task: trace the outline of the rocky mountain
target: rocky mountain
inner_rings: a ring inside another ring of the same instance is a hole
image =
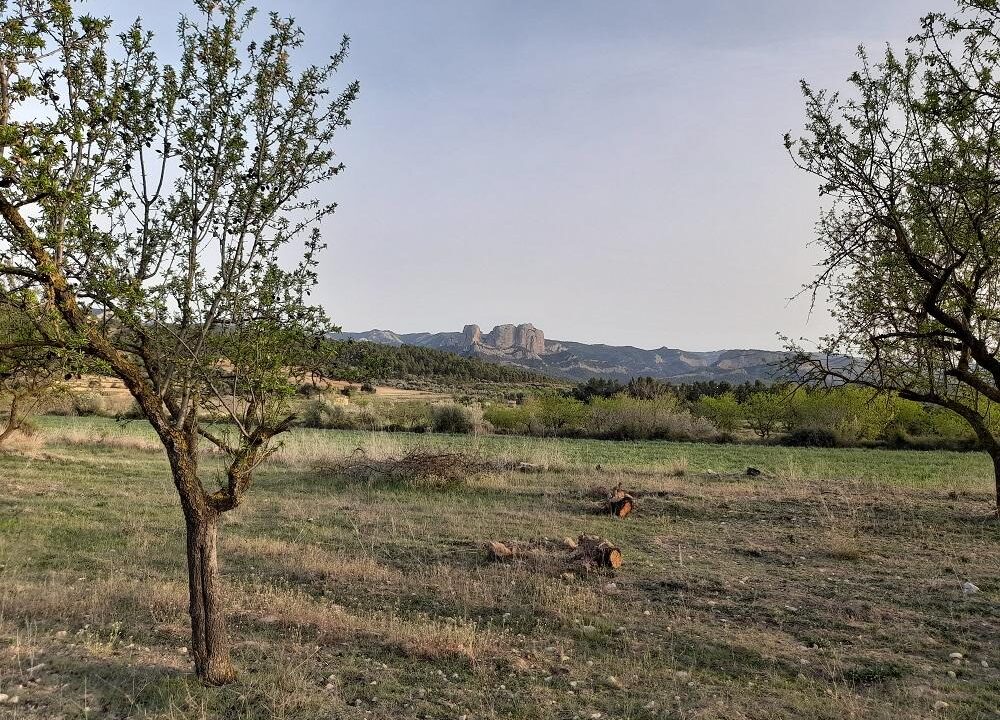
[[[610,378],[625,381],[633,377],[646,376],[677,382],[716,380],[738,383],[757,380],[772,380],[781,374],[777,366],[785,357],[784,353],[764,350],[724,350],[708,352],[692,352],[665,347],[648,350],[629,346],[615,346],[546,339],[542,330],[531,324],[499,325],[484,334],[478,325],[470,324],[460,332],[401,334],[385,330],[337,333],[331,337],[393,345],[411,345],[455,352],[461,355],[524,368],[567,380],[584,380],[594,377]]]

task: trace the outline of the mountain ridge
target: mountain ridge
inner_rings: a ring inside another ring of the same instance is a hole
[[[561,379],[581,381],[596,377],[625,381],[633,377],[646,376],[674,382],[690,382],[711,380],[735,383],[775,380],[785,373],[777,366],[788,358],[785,352],[754,349],[731,349],[708,351],[690,351],[662,346],[650,350],[628,345],[615,345],[546,339],[543,331],[529,322],[518,325],[502,324],[485,334],[477,324],[466,325],[462,331],[402,333],[378,329],[361,332],[332,333],[331,338],[394,345],[411,345],[449,351],[461,355],[523,368]]]

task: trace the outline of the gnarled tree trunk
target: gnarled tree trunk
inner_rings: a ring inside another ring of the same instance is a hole
[[[995,492],[996,512],[999,518],[1000,516],[1000,448],[991,454],[994,468]]]
[[[206,684],[221,685],[234,681],[236,674],[230,658],[217,553],[219,515],[213,511],[205,513],[187,513],[187,555],[189,578],[190,612],[192,631],[192,652],[197,676]]]

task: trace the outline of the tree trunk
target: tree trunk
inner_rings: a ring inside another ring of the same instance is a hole
[[[999,517],[1000,515],[1000,452],[991,453],[994,467],[995,491],[996,511]]]
[[[197,676],[205,683],[211,685],[223,685],[235,681],[236,673],[230,659],[217,554],[218,514],[212,512],[208,514],[190,513],[187,519],[187,555],[189,575],[190,613],[192,628],[192,652]]]

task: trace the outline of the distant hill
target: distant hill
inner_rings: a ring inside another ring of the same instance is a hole
[[[395,342],[371,341],[364,339],[334,339],[333,344],[335,352],[329,371],[338,379],[359,382],[370,380],[394,381],[414,379],[452,383],[478,382],[538,385],[555,383],[551,377],[522,367],[489,362],[479,358],[462,356],[453,352]]]
[[[646,376],[673,382],[724,381],[736,384],[756,380],[771,381],[782,375],[778,364],[787,357],[783,352],[748,349],[736,349],[707,352],[693,352],[664,347],[649,350],[628,346],[616,346],[545,339],[543,331],[530,324],[497,326],[490,333],[483,333],[477,325],[468,325],[460,332],[401,334],[386,330],[334,334],[332,338],[396,346],[411,346],[446,351],[467,357],[538,373],[561,379],[581,381],[596,377],[626,381],[633,377]]]

